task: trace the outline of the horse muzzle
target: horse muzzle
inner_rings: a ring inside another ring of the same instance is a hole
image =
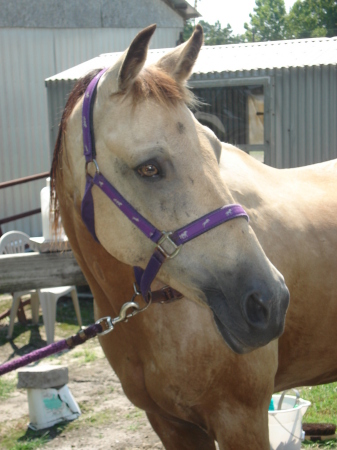
[[[271,341],[277,338],[282,334],[284,329],[286,312],[289,304],[289,292],[282,278],[281,278],[277,289],[272,292],[264,283],[254,282],[254,289],[249,289],[242,293],[242,289],[237,289],[237,294],[217,288],[203,289],[208,304],[212,311],[217,328],[223,338],[233,351],[240,354],[247,353],[255,349],[266,345]]]

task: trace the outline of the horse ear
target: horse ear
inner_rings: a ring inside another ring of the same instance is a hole
[[[124,91],[128,89],[143,67],[145,63],[150,40],[156,28],[156,24],[149,26],[138,33],[132,42],[130,46],[113,66],[104,74],[104,78],[102,80],[102,87],[104,91],[107,89],[109,94],[119,91]]]
[[[155,65],[159,67],[175,79],[178,83],[182,83],[189,78],[192,71],[193,66],[197,59],[201,47],[203,43],[203,30],[201,25],[197,24],[193,33],[189,40],[174,49],[161,58]]]

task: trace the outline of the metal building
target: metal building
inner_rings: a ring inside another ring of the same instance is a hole
[[[125,50],[138,31],[153,23],[157,23],[157,30],[151,42],[152,48],[173,47],[177,45],[186,19],[200,16],[185,0],[97,0],[86,2],[82,0],[32,0],[23,2],[22,0],[0,0],[0,57],[2,74],[0,88],[0,183],[50,170],[51,160],[46,92],[43,81],[52,75],[96,56],[100,53]],[[43,180],[0,190],[0,219],[40,207],[40,190],[45,184]],[[31,236],[41,235],[41,218],[39,214],[1,226],[3,232],[13,229],[24,231]],[[59,109],[54,114],[60,113],[67,94],[63,91]]]
[[[332,159],[337,157],[337,38],[317,38],[299,40],[238,44],[222,46],[206,46],[202,49],[189,82],[195,93],[203,102],[199,109],[195,113],[199,120],[214,130],[221,140],[232,143],[274,167],[285,168],[301,166]],[[56,126],[59,121],[58,111],[63,109],[65,97],[73,86],[76,80],[94,68],[105,67],[114,64],[120,53],[102,55],[73,68],[49,78],[46,80],[50,126],[51,149],[56,138]],[[159,58],[166,50],[150,50],[149,64]]]

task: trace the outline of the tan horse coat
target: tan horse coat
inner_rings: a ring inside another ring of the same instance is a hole
[[[327,382],[337,379],[337,364],[329,350],[332,342],[336,342],[336,328],[334,324],[337,310],[336,251],[336,221],[334,213],[337,201],[335,180],[336,164],[328,163],[307,168],[281,171],[262,165],[234,147],[223,145],[220,169],[233,198],[245,207],[251,218],[251,224],[268,257],[284,275],[291,294],[291,304],[287,316],[285,333],[280,339],[245,355],[234,354],[225,343],[215,326],[211,311],[201,304],[185,299],[166,305],[153,305],[145,312],[116,327],[114,331],[100,339],[104,352],[121,381],[125,393],[134,404],[146,411],[152,425],[168,450],[210,450],[215,448],[214,440],[218,441],[220,449],[251,450],[268,449],[268,405],[273,391],[299,385]],[[76,257],[91,287],[95,300],[95,317],[117,316],[121,305],[132,298],[133,269],[114,259],[102,246],[94,241],[83,224],[80,214],[80,196],[72,191],[72,169],[66,156],[62,160],[62,177],[57,178],[57,189],[63,223]]]

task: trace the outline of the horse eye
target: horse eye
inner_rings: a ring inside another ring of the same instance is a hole
[[[153,177],[158,175],[159,174],[159,170],[158,169],[155,165],[151,164],[147,164],[147,165],[142,166],[137,169],[139,174],[142,176],[147,177]]]

